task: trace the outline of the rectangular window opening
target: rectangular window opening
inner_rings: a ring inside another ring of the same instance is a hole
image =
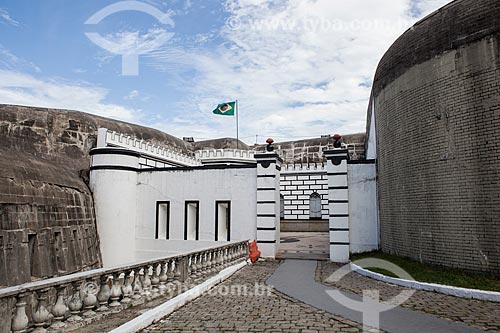
[[[169,239],[170,219],[170,202],[166,201],[158,201],[156,204],[156,226],[155,239]]]
[[[185,211],[184,240],[199,240],[199,201],[185,201]]]
[[[215,215],[216,213],[215,224],[215,241],[230,241],[230,232],[231,210],[231,201],[217,201],[216,204]]]

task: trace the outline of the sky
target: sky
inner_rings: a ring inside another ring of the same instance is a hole
[[[295,140],[337,133],[345,134],[365,131],[366,114],[373,78],[378,62],[397,37],[419,20],[451,1],[447,0],[156,0],[126,1],[90,0],[0,0],[0,103],[72,109],[156,128],[179,137],[193,137],[197,140],[236,136],[234,117],[213,115],[212,110],[220,103],[238,100],[240,138],[248,144],[263,143],[269,136],[278,141]]]

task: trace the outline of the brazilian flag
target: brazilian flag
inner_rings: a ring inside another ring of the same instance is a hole
[[[213,110],[213,113],[218,115],[233,116],[235,115],[236,102],[229,102],[225,103],[219,104],[215,110]]]

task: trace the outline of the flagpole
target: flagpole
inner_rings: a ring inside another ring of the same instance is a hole
[[[239,111],[238,100],[236,100],[236,111],[235,109],[236,117],[236,127],[237,145],[237,149],[239,149]]]

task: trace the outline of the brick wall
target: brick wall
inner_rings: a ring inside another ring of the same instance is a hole
[[[500,46],[498,32],[500,28],[500,1],[458,1],[419,24],[419,28],[400,38],[387,54],[378,70],[374,92],[378,158],[378,184],[382,249],[387,252],[410,257],[426,262],[470,270],[500,273]],[[416,32],[426,41],[411,44]],[[440,51],[439,55],[429,49],[437,45]],[[453,32],[453,25],[466,25]],[[397,55],[398,51],[404,49],[403,54]]]
[[[328,183],[326,170],[323,169],[314,171],[295,173],[282,172],[280,176],[280,193],[283,197],[284,203],[284,220],[309,220],[310,216],[310,195],[317,192],[321,197],[322,215],[322,219],[328,220],[329,211],[328,210]]]

